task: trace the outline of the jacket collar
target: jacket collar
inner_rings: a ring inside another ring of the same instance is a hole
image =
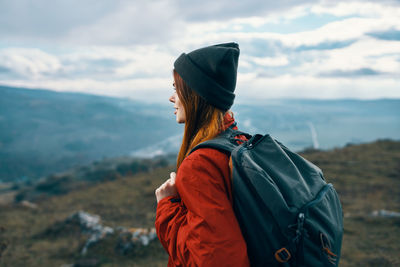
[[[231,111],[227,111],[224,116],[224,123],[223,130],[225,130],[231,126],[231,125],[235,123],[235,121],[233,113]],[[234,130],[238,130],[237,129],[236,125],[235,127],[233,127]]]

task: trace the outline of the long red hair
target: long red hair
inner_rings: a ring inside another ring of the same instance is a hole
[[[198,144],[202,142],[213,138],[221,132],[223,128],[223,122],[224,112],[207,103],[204,99],[188,86],[177,72],[174,69],[173,74],[177,94],[184,108],[186,117],[185,122],[184,133],[179,153],[177,159],[177,170],[190,151]]]

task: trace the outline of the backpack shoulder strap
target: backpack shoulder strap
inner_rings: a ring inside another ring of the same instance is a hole
[[[213,139],[209,140],[206,141],[199,144],[191,150],[189,154],[193,153],[196,150],[202,148],[213,148],[218,150],[231,156],[231,152],[240,144],[237,143],[237,139],[235,139],[235,137],[241,135],[245,135],[249,140],[252,136],[248,134],[237,130],[234,130],[230,128],[228,128],[223,132]]]

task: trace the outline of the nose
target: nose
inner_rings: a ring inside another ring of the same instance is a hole
[[[175,103],[175,92],[170,96],[169,100],[170,102]]]

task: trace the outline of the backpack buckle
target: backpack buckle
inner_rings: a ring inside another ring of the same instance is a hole
[[[337,261],[337,255],[332,252],[330,242],[328,238],[324,233],[320,232],[320,238],[322,249],[325,253],[329,262],[334,265],[336,265]]]
[[[291,255],[289,251],[284,247],[282,247],[282,248],[276,251],[275,254],[275,258],[278,262],[283,263],[288,262],[291,257]]]

